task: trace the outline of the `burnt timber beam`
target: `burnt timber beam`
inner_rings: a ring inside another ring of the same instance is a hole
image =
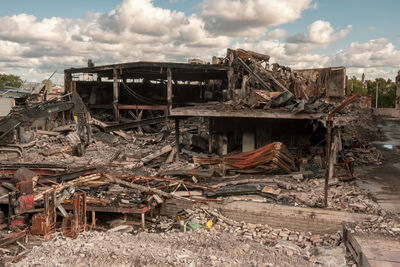
[[[179,118],[175,119],[175,142],[177,154],[176,159],[178,162],[180,158],[180,145],[179,138],[180,132],[179,123],[179,119],[177,119]]]
[[[136,109],[142,110],[140,109],[147,110],[168,110],[168,106],[164,105],[120,105],[122,104],[118,105],[118,107],[121,111],[121,109],[126,110],[138,110]]]
[[[156,118],[146,119],[142,120],[125,123],[121,123],[116,125],[108,126],[104,128],[105,132],[110,132],[120,130],[133,129],[131,128],[143,127],[141,126],[156,124],[164,122],[167,119],[164,117],[160,117]]]
[[[251,75],[259,82],[264,89],[271,92],[272,91],[274,91],[266,82],[251,69],[241,58],[237,57],[237,59],[241,66]]]
[[[167,98],[168,108],[169,114],[172,108],[172,73],[171,68],[167,68]]]
[[[118,107],[119,97],[119,88],[118,75],[118,71],[115,67],[113,70],[113,103],[114,119],[115,121],[119,121],[119,111]]]
[[[72,77],[71,73],[70,73],[66,71],[64,71],[64,80],[65,92],[71,92],[71,87]]]
[[[85,176],[96,173],[96,168],[89,168],[87,169],[79,170],[66,173],[65,173],[51,177],[40,178],[39,181],[41,183],[45,183],[49,181],[50,180],[58,183],[65,182],[76,179],[77,178],[81,176]]]

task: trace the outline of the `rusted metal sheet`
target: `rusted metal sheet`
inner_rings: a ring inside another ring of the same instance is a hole
[[[195,156],[193,157],[194,163],[207,166],[207,165],[215,168],[219,168],[225,170],[244,170],[260,172],[283,171],[290,174],[294,161],[290,153],[286,148],[284,144],[279,142],[275,142],[255,150],[234,155],[215,158],[203,158]]]
[[[17,182],[16,188],[23,194],[32,194],[33,192],[33,182],[32,180],[30,181],[22,181],[18,183]]]
[[[64,236],[74,238],[78,236],[80,232],[87,231],[87,220],[86,213],[87,209],[86,192],[74,193],[73,206],[73,213],[69,213],[67,217],[63,217],[62,226],[61,230]]]
[[[26,230],[23,230],[23,231],[15,233],[13,233],[1,239],[0,240],[0,247],[4,247],[13,243],[24,238],[27,234]]]
[[[44,212],[36,214],[32,217],[32,225],[30,228],[30,232],[33,234],[47,236],[54,230],[56,223],[57,214],[56,213],[56,208],[55,203],[56,205],[55,189],[50,192],[46,192],[44,195]]]
[[[34,196],[32,195],[23,195],[18,198],[19,204],[19,212],[22,213],[28,210],[34,209],[35,207],[34,200]]]

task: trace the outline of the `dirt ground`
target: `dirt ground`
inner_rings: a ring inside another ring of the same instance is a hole
[[[100,232],[94,231],[82,233],[77,239],[66,239],[59,234],[53,237],[52,241],[44,243],[40,246],[35,247],[22,261],[12,266],[192,266],[309,266],[313,265],[298,247],[290,247],[277,245],[270,247],[225,233],[216,231],[197,230],[189,232],[148,233],[144,232],[137,235],[115,232]]]

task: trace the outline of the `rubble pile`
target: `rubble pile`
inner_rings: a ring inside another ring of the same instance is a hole
[[[383,136],[378,127],[377,126],[377,119],[371,115],[371,111],[364,110],[359,110],[357,111],[352,111],[352,113],[358,117],[358,120],[352,122],[342,129],[342,137],[344,142],[345,152],[346,157],[350,157],[354,160],[356,164],[361,165],[368,165],[372,163],[378,165],[382,164],[383,157],[382,153],[371,143],[374,141],[382,140]]]
[[[262,245],[273,246],[277,244],[281,241],[289,241],[307,251],[315,247],[325,246],[338,246],[341,241],[341,236],[340,231],[334,234],[314,234],[310,232],[299,232],[284,228],[272,228],[267,225],[238,222],[223,216],[218,211],[205,208],[199,208],[195,209],[186,209],[178,214],[178,221],[171,219],[167,219],[163,217],[158,218],[150,231],[156,232],[160,232],[178,231],[177,226],[180,231],[190,231],[194,229],[208,229],[222,232],[254,241]]]
[[[384,214],[386,215],[373,217],[369,220],[366,220],[358,224],[350,224],[346,225],[347,229],[353,233],[378,234],[385,236],[393,237],[400,241],[400,216],[395,214]]]
[[[106,166],[110,169],[117,169],[121,171],[136,169],[143,167],[143,163],[140,162],[141,158],[168,145],[172,140],[155,141],[155,136],[151,134],[139,136],[133,139],[129,142],[117,136],[109,134],[107,139],[99,140],[95,137],[93,142],[87,145],[84,149],[84,153],[79,154],[76,147],[79,143],[75,141],[74,136],[79,139],[73,131],[69,133],[60,133],[56,136],[42,135],[36,135],[33,139],[34,145],[25,149],[23,153],[23,157],[19,161],[35,163],[46,161],[47,162],[58,162],[68,164],[71,168],[84,166],[89,167],[97,167]],[[107,142],[111,139],[117,139],[113,142]]]
[[[304,266],[309,265],[309,261],[301,254],[295,250],[284,247],[267,247],[251,241],[222,232],[197,230],[189,233],[181,233],[173,232],[157,234],[144,232],[137,235],[115,232],[85,232],[75,239],[67,239],[59,235],[54,237],[52,241],[44,243],[40,246],[34,247],[25,258],[13,266],[53,266],[57,265],[70,266],[242,266],[246,265],[261,266]]]
[[[333,69],[324,69],[313,75],[313,79],[304,74],[304,72],[292,70],[290,67],[282,66],[277,63],[272,64],[272,71],[269,61],[269,56],[250,51],[239,49],[234,50],[228,49],[227,58],[231,59],[229,63],[236,68],[240,68],[242,72],[242,89],[245,93],[235,99],[230,105],[235,109],[241,109],[245,108],[256,109],[262,109],[279,108],[282,110],[294,113],[327,113],[335,106],[324,98],[328,91],[330,86],[328,81],[333,75]]]
[[[275,175],[268,178],[238,177],[233,181],[225,180],[219,183],[204,183],[216,189],[215,192],[208,191],[204,194],[209,197],[227,197],[244,195],[257,195],[263,197],[265,202],[306,207],[313,207],[324,208],[324,179],[310,178],[305,178],[300,174],[293,174],[288,176],[280,175]],[[363,190],[358,187],[355,182],[344,182],[337,179],[333,179],[329,181],[328,208],[338,210],[353,212],[376,214],[380,214],[381,208],[369,195],[367,190]],[[249,196],[248,199],[253,198]]]

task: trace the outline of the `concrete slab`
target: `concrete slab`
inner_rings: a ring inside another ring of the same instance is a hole
[[[345,242],[346,246],[353,255],[358,264],[361,266],[382,267],[380,266],[389,267],[400,266],[400,242],[393,238],[386,237],[379,235],[373,235],[361,234],[357,233],[353,234],[347,231],[345,235],[346,235],[346,240]]]

